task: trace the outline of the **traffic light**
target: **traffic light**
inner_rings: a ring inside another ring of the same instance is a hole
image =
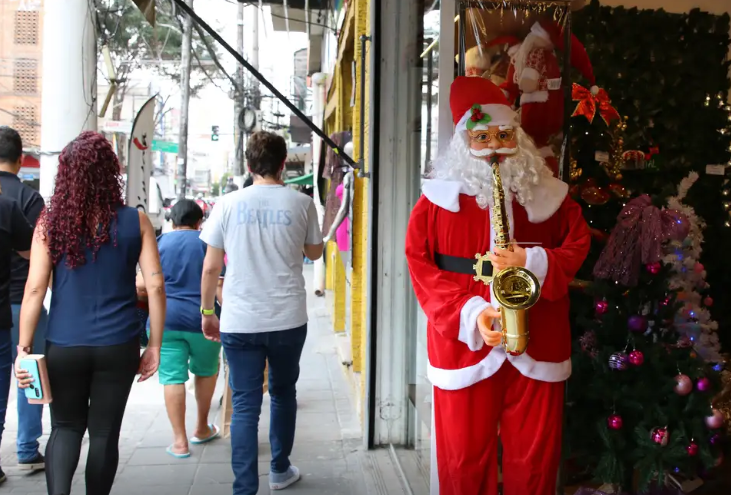
[[[211,140],[214,141],[219,141],[219,126],[215,125],[210,129],[212,129]]]

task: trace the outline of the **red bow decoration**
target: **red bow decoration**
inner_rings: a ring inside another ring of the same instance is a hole
[[[646,161],[650,161],[654,155],[659,154],[659,147],[657,146],[652,146],[654,147],[650,147],[649,152],[645,154],[645,159]]]
[[[608,93],[603,89],[599,88],[596,92],[596,94],[576,83],[572,85],[572,101],[578,101],[577,106],[572,116],[583,115],[591,124],[598,109],[599,113],[607,125],[613,120],[621,118],[616,109],[612,105]]]

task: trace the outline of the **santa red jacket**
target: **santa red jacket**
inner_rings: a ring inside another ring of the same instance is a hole
[[[525,376],[541,381],[556,382],[566,380],[571,374],[571,344],[568,287],[587,255],[590,244],[590,234],[579,205],[567,195],[568,185],[551,177],[534,188],[532,201],[524,207],[515,201],[506,203],[512,238],[519,242],[528,243],[526,268],[536,275],[541,284],[541,298],[529,311],[530,340],[526,353],[519,356],[508,356],[501,346],[493,348],[485,345],[476,327],[477,316],[491,303],[491,288],[467,275],[440,270],[434,262],[434,253],[471,259],[494,248],[494,232],[491,227],[489,209],[481,209],[460,182],[434,180],[425,182],[422,195],[412,212],[406,237],[406,254],[415,293],[428,319],[428,377],[433,385],[444,390],[455,390],[468,387],[493,375],[507,359]]]

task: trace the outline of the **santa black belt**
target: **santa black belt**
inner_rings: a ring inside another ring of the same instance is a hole
[[[487,277],[492,277],[493,268],[491,263],[482,263],[482,273],[477,273],[477,268],[478,260],[475,258],[464,258],[434,253],[434,259],[435,263],[439,269],[450,272],[475,276],[479,275]]]

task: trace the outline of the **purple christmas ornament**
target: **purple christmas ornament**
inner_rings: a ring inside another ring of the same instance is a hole
[[[629,318],[628,322],[628,326],[631,331],[636,332],[645,332],[648,327],[648,319],[644,316],[638,315],[634,315]]]
[[[697,380],[696,387],[698,391],[703,392],[709,391],[711,388],[711,384],[710,380],[706,377],[702,377]]]

